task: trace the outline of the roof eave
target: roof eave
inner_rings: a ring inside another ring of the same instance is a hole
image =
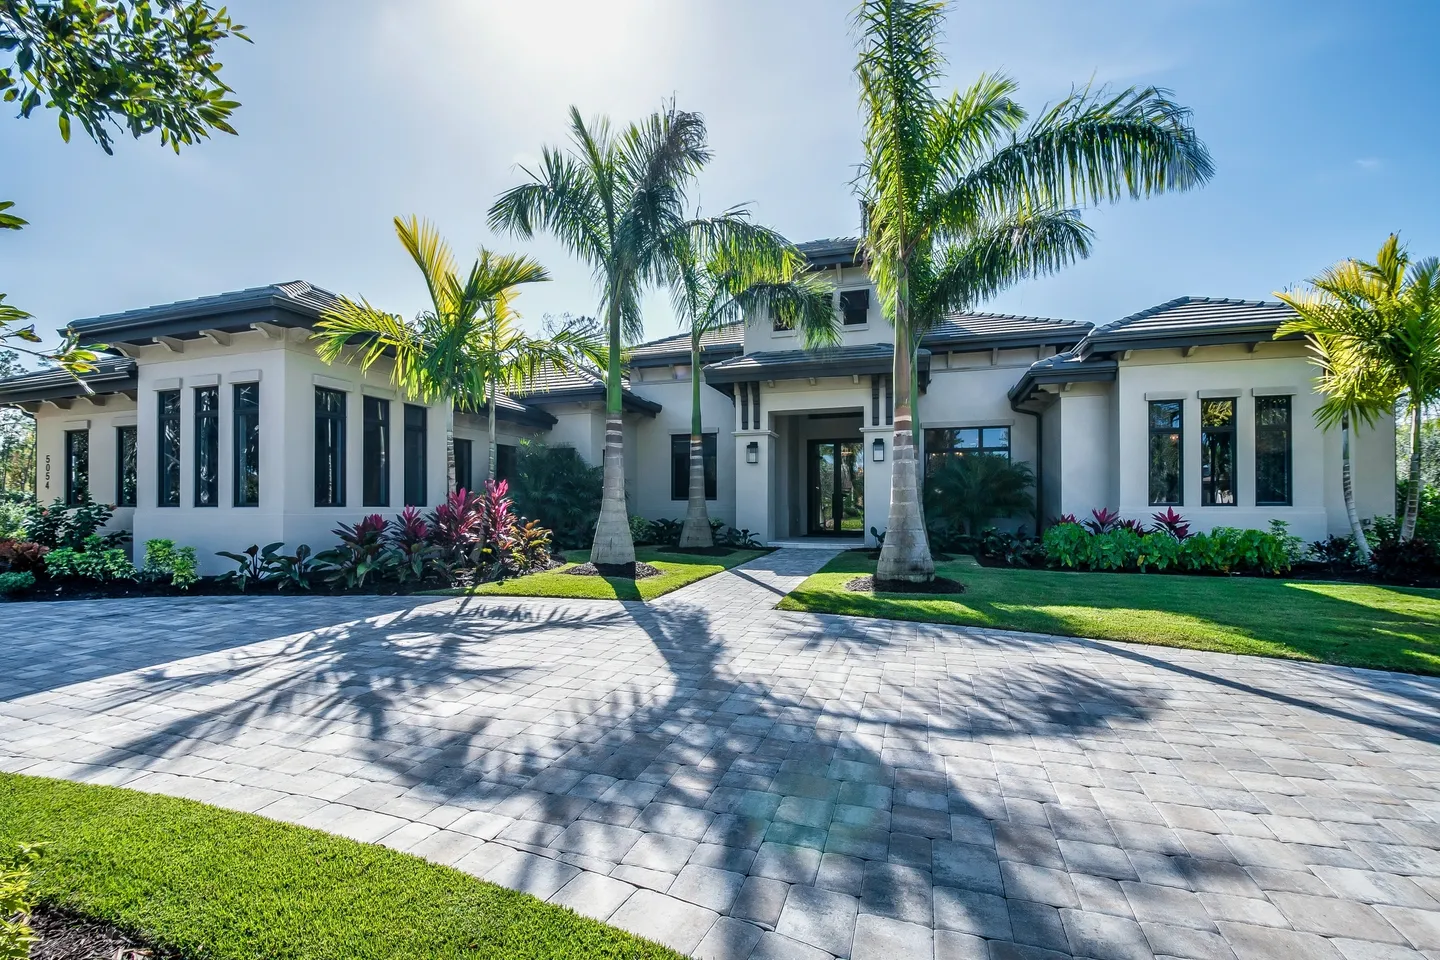
[[[921,339],[922,345],[932,349],[941,349],[957,352],[981,351],[993,349],[1005,349],[1025,347],[1054,346],[1061,348],[1079,343],[1088,332],[1088,328],[1080,327],[1074,330],[1052,331],[1043,334],[1035,333],[989,336],[971,336],[945,337],[933,334]]]
[[[893,369],[893,356],[875,356],[849,359],[817,357],[765,364],[737,365],[732,367],[708,366],[704,368],[705,381],[710,384],[833,377],[888,373]],[[928,370],[930,363],[930,352],[923,348],[917,357],[919,370]]]
[[[689,362],[690,352],[688,348],[630,358],[628,365],[633,368],[650,368],[670,365],[681,362]],[[737,344],[705,348],[701,349],[701,359],[702,365],[708,362],[716,362],[738,356],[743,355],[743,346]]]

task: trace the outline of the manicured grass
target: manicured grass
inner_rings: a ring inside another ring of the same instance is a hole
[[[38,872],[37,891],[45,902],[105,920],[160,945],[206,960],[255,960],[277,958],[506,958],[660,958],[678,960],[680,955],[594,921],[456,871],[380,847],[176,798],[0,773],[0,850],[12,850],[20,842],[48,841]]]
[[[842,553],[780,602],[781,609],[989,627],[1286,658],[1440,675],[1440,590],[1282,579],[1087,573],[981,567],[970,558],[937,564],[937,573],[964,583],[967,592],[956,595],[861,594],[844,590],[844,584],[858,575],[873,573],[876,563],[858,551]]]
[[[663,571],[663,575],[634,581],[622,578],[568,575],[561,571],[588,561],[589,551],[570,551],[565,554],[568,564],[554,570],[503,581],[488,583],[466,590],[444,591],[461,594],[593,599],[649,600],[762,555],[765,550],[736,550],[727,555],[703,556],[672,553],[653,547],[643,547],[636,550],[637,560],[648,563]]]

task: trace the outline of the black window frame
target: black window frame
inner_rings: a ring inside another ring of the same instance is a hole
[[[1257,506],[1293,506],[1294,468],[1293,445],[1293,401],[1290,395],[1264,395],[1255,397],[1255,494]],[[1274,489],[1262,473],[1264,457],[1274,455],[1275,451],[1264,450],[1265,440],[1278,434],[1282,437],[1283,449],[1282,455],[1283,495],[1278,500],[1264,495]],[[1284,415],[1283,425],[1261,423],[1263,408],[1271,406],[1283,407]]]
[[[90,500],[90,432],[88,428],[64,430],[65,502],[67,506],[80,506]]]
[[[1233,507],[1239,504],[1239,488],[1237,472],[1239,398],[1230,397],[1208,397],[1200,399],[1200,504],[1204,507]],[[1218,490],[1220,478],[1217,474],[1216,455],[1228,452],[1228,469],[1229,491]],[[1217,425],[1207,424],[1208,409],[1229,404],[1229,422]],[[1223,492],[1228,493],[1229,500],[1217,499],[1217,495]]]
[[[220,395],[218,385],[197,386],[192,389],[193,445],[193,505],[198,508],[213,508],[219,506],[219,417]]]
[[[428,483],[427,459],[428,449],[428,420],[429,410],[427,406],[404,403],[402,450],[404,473],[404,506],[426,506]]]
[[[689,501],[689,467],[691,434],[671,434],[671,501]],[[714,431],[702,433],[702,468],[704,476],[705,498],[707,502],[718,500],[718,434]]]
[[[456,490],[463,489],[470,492],[474,492],[474,467],[473,440],[465,438],[454,438],[454,449],[456,480]]]
[[[1184,506],[1184,429],[1185,401],[1181,399],[1153,400],[1147,402],[1147,498],[1150,506]],[[1156,443],[1172,436],[1176,459],[1174,487],[1176,497],[1172,500],[1156,498]],[[1170,426],[1157,426],[1155,416],[1156,407],[1175,405],[1175,412]]]
[[[138,503],[138,425],[130,424],[115,427],[116,445],[116,477],[115,502],[117,507],[136,507]]]
[[[868,288],[842,290],[839,294],[838,304],[843,327],[855,327],[868,324],[868,315],[870,308],[870,292]],[[847,304],[847,299],[853,300],[857,298],[861,299],[860,305]]]
[[[923,435],[925,459],[924,469],[926,479],[946,461],[954,457],[989,455],[1004,457],[1007,461],[1012,459],[1013,431],[1010,424],[993,424],[958,427],[936,427],[926,428]],[[986,431],[1005,430],[1005,443],[1001,445],[987,443]],[[961,436],[964,431],[975,431],[975,447],[960,446]],[[946,434],[950,435],[947,441]]]
[[[181,421],[182,411],[181,390],[157,391],[157,479],[156,490],[157,506],[164,508],[179,508],[181,499],[181,468],[182,444]]]
[[[390,400],[382,397],[362,396],[362,505],[369,507],[389,507],[391,495],[391,474],[392,458]]]
[[[259,381],[233,384],[232,389],[232,503],[235,507],[258,507],[260,503],[260,411],[261,393]]]
[[[315,392],[314,459],[314,506],[319,507],[346,507],[346,442],[348,397],[346,391],[317,386]]]

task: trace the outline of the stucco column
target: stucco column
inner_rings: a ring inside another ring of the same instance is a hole
[[[775,502],[776,490],[775,473],[777,438],[775,433],[767,430],[742,430],[734,432],[735,444],[735,528],[750,530],[762,543],[775,539]],[[751,444],[755,444],[754,455],[758,462],[749,462]]]
[[[864,542],[867,547],[876,547],[878,542],[871,532],[872,528],[884,531],[888,522],[891,485],[891,439],[894,434],[894,426],[883,425],[862,427],[864,466]],[[874,460],[874,444],[877,439],[883,443],[885,460],[878,462]]]

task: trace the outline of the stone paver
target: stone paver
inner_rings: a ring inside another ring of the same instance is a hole
[[[1035,635],[777,612],[774,603],[830,554],[786,549],[647,604],[574,601],[304,597],[151,599],[6,606],[5,670],[0,672],[0,769],[168,793],[385,844],[539,896],[705,959],[929,957],[939,960],[1063,957],[1440,958],[1440,680],[1391,674]]]

